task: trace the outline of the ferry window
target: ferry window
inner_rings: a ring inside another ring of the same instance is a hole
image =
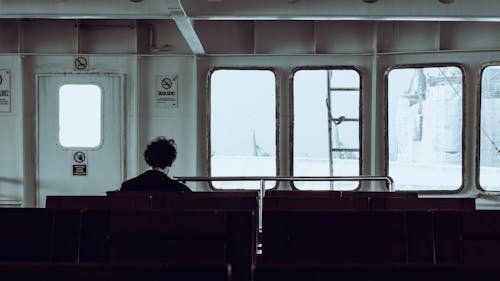
[[[353,69],[323,69],[321,70],[298,70],[293,77],[293,176],[358,176],[360,172],[360,148],[359,144],[360,136],[360,75]],[[298,189],[319,190],[351,190],[357,188],[359,182],[310,182],[295,182],[294,184]]]
[[[210,77],[210,164],[211,176],[277,176],[276,140],[276,78],[274,73],[269,70],[233,69],[220,69],[213,72]],[[243,182],[213,182],[213,187],[221,189],[260,189],[260,182]],[[266,188],[275,186],[275,182],[266,182]]]
[[[479,182],[483,190],[492,191],[500,191],[500,114],[499,110],[500,106],[500,66],[491,66],[484,69],[482,76],[481,97],[480,151],[479,176]]]
[[[102,92],[99,86],[91,84],[67,84],[60,87],[59,92],[59,142],[62,147],[95,148],[101,144],[102,120]]]
[[[396,190],[456,190],[460,188],[462,181],[462,80],[463,73],[458,67],[451,66],[447,67],[428,67],[406,68],[391,70],[388,76],[388,173],[394,180]]]

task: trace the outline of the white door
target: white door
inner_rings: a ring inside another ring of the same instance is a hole
[[[123,165],[122,154],[122,122],[121,117],[122,77],[118,75],[37,75],[38,95],[38,165],[37,188],[37,206],[45,206],[46,195],[104,195],[106,191],[113,190],[119,188],[122,178]]]

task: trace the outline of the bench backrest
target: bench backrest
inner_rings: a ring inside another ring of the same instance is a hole
[[[432,214],[428,212],[384,212],[362,211],[266,211],[263,217],[263,263],[372,263],[405,262],[433,262],[433,247]]]

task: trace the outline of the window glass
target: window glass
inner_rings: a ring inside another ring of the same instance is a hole
[[[328,70],[298,70],[293,77],[293,113],[294,117],[293,130],[293,176],[358,176],[360,172],[359,145],[360,136],[359,132],[360,90],[360,76],[355,70]],[[352,190],[358,186],[358,182],[311,182],[294,182],[295,186],[300,189],[319,190]]]
[[[421,67],[397,69],[390,71],[388,78],[388,143],[389,153],[388,174],[395,180],[395,190],[456,190],[461,186],[462,180],[462,71],[457,67]]]
[[[210,148],[211,154],[210,158],[211,176],[277,176],[276,155],[276,79],[274,73],[268,70],[243,70],[221,69],[213,72],[210,78]],[[213,182],[214,188],[227,189],[260,189],[260,182]],[[275,182],[266,182],[266,188],[274,187]]]
[[[480,137],[480,149],[479,182],[482,188],[489,191],[500,191],[500,103],[500,66],[492,66],[484,69],[482,77],[481,96],[481,114]]]
[[[101,144],[102,122],[102,93],[101,88],[96,85],[88,84],[67,84],[60,87],[59,92],[59,142],[61,146],[66,147],[91,148],[96,148]]]

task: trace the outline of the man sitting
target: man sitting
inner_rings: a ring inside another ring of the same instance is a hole
[[[145,162],[151,167],[151,169],[134,178],[128,180],[122,183],[120,191],[191,191],[187,186],[172,179],[167,175],[171,166],[176,159],[177,153],[174,139],[167,139],[164,137],[157,137],[149,143],[144,153]]]

